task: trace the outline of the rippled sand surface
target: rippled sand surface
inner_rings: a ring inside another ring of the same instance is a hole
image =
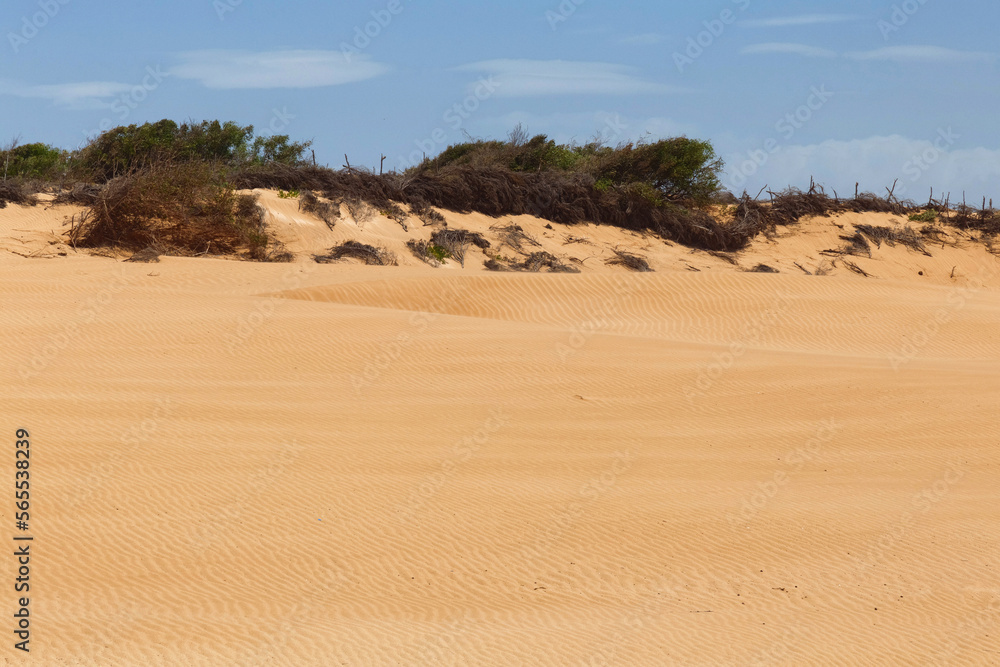
[[[931,257],[901,248],[883,249],[859,262],[872,274],[805,275],[840,231],[825,220],[752,248],[740,262],[778,264],[781,275],[742,273],[721,259],[597,227],[588,232],[596,253],[621,243],[647,255],[657,272],[636,275],[600,263],[578,275],[496,275],[475,264],[435,270],[410,258],[395,268],[297,263],[266,265],[203,258],[134,265],[63,249],[43,234],[56,212],[12,207],[0,213],[2,425],[10,448],[0,474],[13,481],[14,429],[32,431],[33,510],[32,663],[40,665],[659,665],[998,664],[1000,648],[1000,264],[979,246],[931,248]],[[325,227],[297,223],[287,240],[296,253],[331,243]],[[406,239],[377,219],[357,233],[390,245]],[[553,248],[572,230],[521,223]],[[487,230],[491,221],[470,216],[449,222]],[[4,580],[14,578],[14,558],[0,557]],[[0,661],[29,664],[7,645]],[[0,518],[12,530],[12,501],[4,501]]]

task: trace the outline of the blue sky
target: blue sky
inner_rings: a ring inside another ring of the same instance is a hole
[[[1000,196],[1000,126],[997,122],[1000,4],[992,0],[849,0],[821,3],[792,0],[638,1],[625,4],[588,0],[510,0],[489,5],[428,0],[381,0],[347,3],[318,1],[196,0],[89,3],[82,0],[7,0],[0,11],[0,144],[15,136],[72,148],[103,127],[161,119],[229,119],[256,126],[259,134],[280,133],[314,141],[318,161],[339,167],[346,152],[354,164],[377,165],[383,153],[388,167],[400,167],[470,136],[502,138],[517,122],[565,143],[600,136],[608,142],[682,135],[711,140],[728,165],[723,182],[733,190],[807,186],[811,177],[844,195],[855,185],[880,193],[898,177],[897,192],[921,200],[934,188],[961,197]]]

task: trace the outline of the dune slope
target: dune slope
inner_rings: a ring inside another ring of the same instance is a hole
[[[16,252],[13,230],[57,225],[66,211],[10,207],[0,212],[0,291],[4,304],[1,402],[12,453],[14,429],[28,428],[33,440],[35,568],[32,660],[38,664],[126,665],[407,664],[992,664],[999,616],[1000,428],[1000,263],[981,246],[964,241],[924,253],[885,246],[858,260],[874,278],[835,267],[830,276],[805,275],[822,262],[844,219],[809,221],[737,257],[741,267],[772,263],[781,274],[744,274],[724,259],[605,228],[545,228],[543,221],[516,221],[554,253],[570,234],[588,237],[601,254],[617,246],[646,254],[657,273],[633,274],[591,259],[579,275],[493,274],[472,263],[435,269],[403,253],[405,240],[429,232],[374,218],[356,231],[344,220],[331,230],[283,200],[268,209],[289,219],[283,235],[297,262],[263,265],[212,258],[169,258],[142,265],[79,253]],[[399,267],[311,263],[307,255],[349,238],[398,250]],[[449,224],[487,233],[494,220],[448,214]],[[0,559],[9,582],[16,567],[11,556]],[[13,453],[0,473],[13,480]],[[12,526],[9,501],[0,516]]]

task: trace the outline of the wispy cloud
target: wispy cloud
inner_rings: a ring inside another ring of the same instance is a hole
[[[547,61],[500,59],[473,63],[456,68],[457,71],[476,72],[490,76],[497,84],[497,96],[512,97],[564,95],[627,95],[683,92],[682,89],[641,79],[629,67],[607,63],[552,60]]]
[[[657,33],[646,33],[637,35],[630,36],[623,39],[621,43],[632,45],[655,45],[665,41],[665,36]]]
[[[939,47],[922,45],[924,46],[907,46],[887,47],[871,51],[857,52],[851,52],[844,55],[850,59],[866,61],[925,62],[936,63],[992,62],[997,60],[998,55],[993,53],[960,51]]]
[[[211,50],[180,53],[180,63],[169,72],[178,78],[196,80],[207,88],[224,89],[314,88],[340,85],[374,78],[388,71],[388,67],[371,61],[368,57],[361,55],[348,58],[338,51],[300,50],[261,52]]]
[[[860,17],[856,15],[840,14],[807,14],[804,15],[777,17],[766,19],[749,20],[740,23],[744,26],[764,28],[771,27],[789,27],[837,23],[857,21]]]
[[[747,46],[741,50],[740,54],[793,54],[807,57],[830,58],[837,57],[838,54],[834,51],[797,43],[763,43]]]
[[[968,191],[972,198],[984,195],[997,197],[997,184],[1000,179],[1000,150],[984,148],[953,148],[942,150],[933,138],[917,139],[896,135],[849,140],[830,140],[808,145],[790,145],[771,155],[767,163],[745,186],[754,191],[765,184],[778,188],[788,185],[807,186],[810,174],[830,192],[835,189],[841,194],[853,194],[855,183],[860,181],[862,190],[881,192],[899,178],[895,193],[900,196],[928,196],[930,186],[937,193]],[[914,169],[917,159],[928,165],[926,172]],[[735,164],[746,155],[729,156],[729,164]]]
[[[560,143],[584,143],[597,138],[613,145],[623,141],[637,141],[644,138],[653,139],[681,136],[694,136],[698,134],[697,126],[665,117],[634,117],[622,111],[601,110],[597,111],[561,111],[549,113],[542,113],[521,110],[483,119],[482,127],[490,132],[492,136],[501,136],[512,127],[521,124],[532,134],[543,133]]]
[[[87,82],[41,85],[33,85],[15,81],[0,80],[0,95],[5,95],[28,99],[46,99],[57,105],[75,109],[97,109],[110,107],[112,99],[129,91],[132,87],[126,84],[114,82]]]

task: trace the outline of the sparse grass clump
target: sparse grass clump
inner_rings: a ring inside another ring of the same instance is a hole
[[[863,224],[855,225],[855,229],[865,235],[880,247],[883,242],[892,247],[898,243],[913,250],[928,254],[924,243],[913,229],[908,226],[901,228],[891,228],[883,226],[875,226]]]
[[[445,219],[443,215],[434,209],[424,200],[418,200],[410,203],[411,214],[417,217],[423,222],[425,226],[441,224],[445,223]]]
[[[346,258],[352,258],[360,260],[367,265],[384,266],[395,266],[399,263],[395,254],[388,249],[369,245],[354,241],[347,241],[333,248],[332,247],[328,255],[317,255],[313,257],[317,263],[331,263]]]
[[[444,249],[449,257],[456,259],[464,269],[466,252],[469,246],[474,245],[485,251],[490,248],[490,242],[484,238],[481,234],[461,229],[452,229],[446,228],[434,232],[431,236],[431,246]]]
[[[340,211],[339,207],[327,202],[321,201],[311,190],[307,190],[301,193],[299,200],[299,210],[315,215],[325,222],[329,229],[333,229],[340,216]]]
[[[519,262],[500,255],[492,257],[485,262],[484,266],[487,270],[499,272],[523,272],[538,273],[544,270],[548,273],[580,273],[580,269],[566,264],[549,252],[539,251],[530,254]]]
[[[408,214],[403,208],[396,203],[391,201],[383,201],[377,203],[380,215],[394,221],[402,227],[404,231],[408,231],[408,227],[406,221]]]
[[[7,181],[0,181],[0,208],[6,207],[8,203],[32,206],[37,205],[37,200],[22,181],[18,181],[11,180]]]
[[[605,261],[606,265],[613,265],[622,266],[636,272],[652,272],[653,270],[646,259],[640,256],[618,249],[614,249],[615,256]]]
[[[513,223],[506,225],[497,225],[491,226],[490,231],[492,231],[497,235],[500,248],[507,247],[519,253],[524,251],[525,246],[531,246],[540,247],[541,245],[538,241],[524,231],[522,227]]]
[[[914,222],[931,223],[937,220],[938,214],[936,210],[926,210],[918,213],[911,213],[908,217],[909,220]]]
[[[823,251],[823,254],[865,256],[871,259],[871,246],[866,237],[857,231],[852,236],[842,235],[839,238],[847,243],[839,249]]]
[[[409,240],[406,245],[415,256],[425,262],[436,266],[442,264],[452,256],[448,249],[428,241]]]

